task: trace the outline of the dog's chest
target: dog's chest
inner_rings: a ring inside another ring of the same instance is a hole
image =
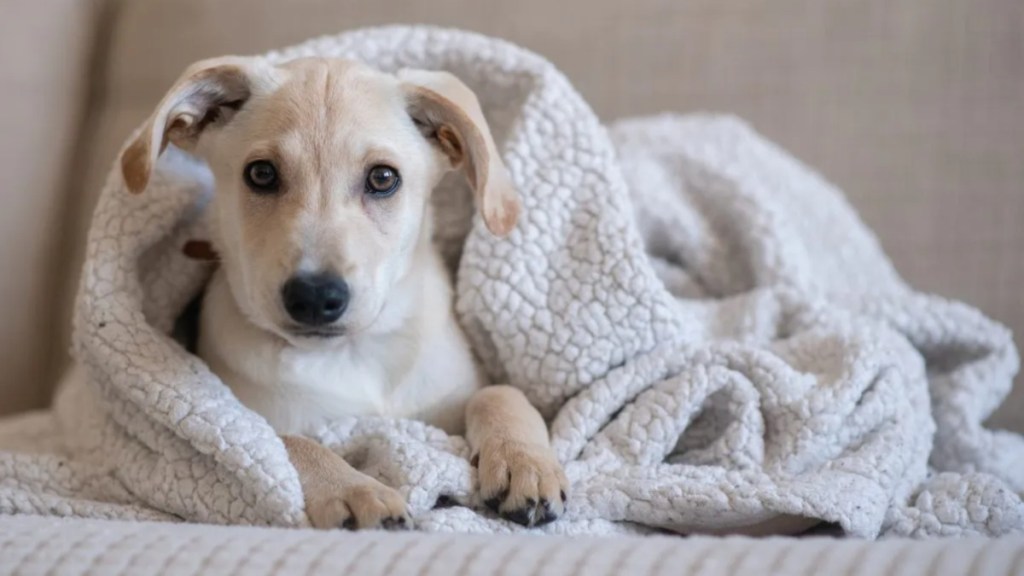
[[[339,418],[358,416],[373,416],[418,419],[453,433],[462,433],[465,404],[482,383],[464,337],[452,318],[442,316],[427,338],[412,338],[407,335],[369,339],[347,345],[317,349],[288,347],[248,324],[222,315],[231,313],[223,288],[215,285],[204,313],[199,342],[199,353],[244,405],[265,417],[279,434],[308,433]]]
[[[273,354],[256,354],[243,359],[244,369],[231,371],[225,381],[243,403],[266,418],[280,434],[310,432],[318,427],[340,418],[356,416],[378,416],[421,420],[451,432],[462,432],[464,406],[477,387],[472,365],[468,370],[449,365],[445,367],[425,365],[418,356],[402,358],[404,351],[396,350],[390,356],[372,355],[358,349],[317,352],[286,350]]]
[[[358,348],[346,349],[331,353],[309,354],[283,354],[280,365],[280,374],[287,387],[321,406],[320,410],[331,416],[346,415],[373,415],[391,417],[416,418],[423,407],[435,404],[437,392],[443,392],[445,387],[432,386],[415,368],[419,360],[408,350],[398,349],[369,351]]]

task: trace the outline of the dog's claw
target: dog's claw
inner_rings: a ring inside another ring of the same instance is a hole
[[[485,445],[480,451],[480,485],[484,505],[499,516],[509,521],[531,528],[545,525],[559,518],[565,510],[565,494],[568,483],[558,461],[547,447],[506,441],[492,445]]]
[[[485,506],[493,512],[496,513],[500,513],[500,508],[502,504],[509,496],[509,489],[507,487],[498,494],[490,498],[487,498],[484,502]]]
[[[405,530],[410,526],[410,522],[405,516],[395,516],[393,517],[385,518],[381,523],[381,527],[385,530]]]
[[[521,509],[508,512],[502,514],[502,517],[508,520],[527,527],[532,527],[534,524],[535,512],[535,508],[521,508]]]
[[[543,512],[536,524],[538,526],[542,526],[552,522],[558,518],[558,514],[554,509],[550,501],[543,499],[541,510]]]
[[[546,499],[542,499],[539,505],[534,500],[530,499],[525,507],[515,510],[502,513],[501,516],[507,520],[511,521],[529,528],[539,527],[550,523],[557,519],[559,515],[553,508],[551,502]]]

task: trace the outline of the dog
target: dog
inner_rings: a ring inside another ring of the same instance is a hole
[[[552,522],[564,512],[567,480],[550,446],[546,422],[518,389],[502,385],[486,386],[453,312],[451,280],[432,241],[430,193],[448,171],[461,170],[473,190],[476,207],[490,233],[505,236],[515,227],[521,205],[474,93],[451,73],[407,69],[392,75],[351,60],[308,57],[274,65],[260,58],[226,57],[198,62],[185,71],[119,157],[125,188],[138,195],[146,188],[161,154],[170,144],[208,163],[216,185],[209,209],[215,223],[211,244],[220,261],[203,299],[197,353],[247,407],[266,418],[280,436],[299,475],[309,521],[316,528],[397,528],[411,525],[401,493],[354,468],[335,452],[301,435],[342,416],[378,416],[417,419],[467,437],[478,470],[481,498],[503,517],[530,527]]]

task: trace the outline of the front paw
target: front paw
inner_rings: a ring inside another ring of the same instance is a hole
[[[353,530],[370,529],[384,529],[389,530],[411,528],[412,523],[406,509],[406,502],[398,491],[372,479],[368,479],[357,483],[333,488],[323,494],[311,495],[306,501],[307,513],[313,526],[318,529],[326,529],[341,528]]]
[[[550,447],[511,440],[500,439],[484,444],[475,460],[478,469],[481,495],[486,505],[504,518],[528,527],[542,526],[555,520],[564,513],[568,483],[562,468]]]

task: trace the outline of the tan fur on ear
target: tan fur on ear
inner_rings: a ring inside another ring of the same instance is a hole
[[[477,206],[489,230],[495,235],[505,236],[515,227],[520,211],[520,204],[517,192],[501,159],[475,94],[459,80],[449,73],[417,70],[402,70],[398,74],[405,90],[410,114],[428,137],[435,139],[442,150],[448,157],[453,167],[462,169],[474,191]]]
[[[146,188],[153,168],[148,147],[145,139],[140,136],[131,142],[121,155],[121,165],[123,177],[128,190],[133,193],[139,194]]]
[[[252,67],[256,61],[246,58],[226,57],[202,61],[190,66],[168,92],[132,142],[123,151],[120,159],[123,178],[129,191],[137,194],[142,192],[147,186],[159,156],[170,142],[186,150],[191,148],[204,128],[219,118],[225,110],[237,110],[251,95]]]

